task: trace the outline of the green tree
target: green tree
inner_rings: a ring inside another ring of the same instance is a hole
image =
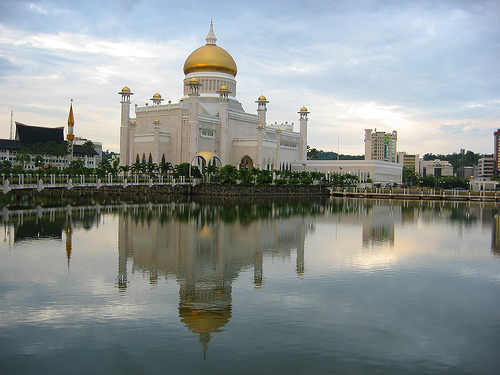
[[[237,178],[238,178],[238,171],[236,167],[232,165],[228,164],[224,166],[219,170],[219,177],[223,183],[233,184],[235,183]]]
[[[43,156],[39,154],[36,154],[34,157],[34,164],[36,168],[40,170],[41,169],[44,167],[44,163],[45,163]]]
[[[419,176],[416,174],[414,169],[410,168],[404,168],[403,171],[403,183],[408,186],[418,186],[420,181]]]
[[[96,150],[95,152],[95,147],[94,143],[90,140],[86,140],[88,141],[85,141],[82,147],[83,147],[83,153],[88,156],[92,156],[97,154]]]
[[[208,164],[204,166],[203,167],[203,171],[202,169],[203,176],[206,176],[208,180],[208,182],[213,182],[213,180],[218,173],[219,172],[219,168],[214,164]]]
[[[118,169],[119,171],[124,173],[124,178],[127,178],[127,175],[131,168],[129,165],[121,165],[123,166],[119,166]]]
[[[272,171],[268,170],[259,170],[256,180],[259,184],[267,184],[271,183],[273,178],[272,175]]]
[[[31,160],[31,156],[29,150],[22,147],[17,151],[16,156],[16,161],[21,164],[21,169],[24,169],[25,165],[25,164],[29,164]]]

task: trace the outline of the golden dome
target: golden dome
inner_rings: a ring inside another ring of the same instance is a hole
[[[266,101],[267,100],[265,96],[263,95],[262,95],[257,99],[260,101]]]
[[[155,93],[153,96],[154,99],[160,99],[161,97],[162,96],[158,93]]]
[[[300,110],[300,112],[307,112],[308,111],[306,107],[302,107]]]
[[[200,47],[191,53],[186,60],[184,66],[184,73],[187,74],[195,72],[220,72],[230,74],[235,77],[237,73],[237,67],[235,62],[231,55],[222,48],[216,45],[216,40],[217,40],[213,31],[213,26],[211,23],[209,33],[206,38],[207,44],[201,47]]]
[[[193,84],[198,84],[199,82],[199,80],[195,77],[194,77],[190,79],[190,83]]]
[[[130,88],[126,86],[122,88],[122,92],[130,92]]]
[[[227,86],[224,85],[220,87],[219,91],[228,91],[229,90]]]

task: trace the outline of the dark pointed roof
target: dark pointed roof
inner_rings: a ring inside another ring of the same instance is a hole
[[[26,125],[18,122],[16,122],[16,133],[15,140],[23,144],[34,144],[38,142],[45,143],[52,141],[57,143],[61,143],[64,139],[64,127],[51,128],[35,126]]]

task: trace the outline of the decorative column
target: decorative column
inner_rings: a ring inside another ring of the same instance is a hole
[[[153,153],[153,162],[159,164],[160,162],[160,150],[159,152],[160,145],[159,138],[160,124],[161,124],[159,120],[157,118],[153,123],[154,144]]]
[[[220,96],[219,107],[219,119],[220,123],[219,134],[219,156],[221,160],[223,166],[228,163],[228,145],[227,141],[228,121],[228,96],[230,92],[227,86],[222,85],[217,92]]]
[[[262,148],[263,150],[263,139],[265,132],[265,128],[263,125],[259,125],[257,129],[257,160],[256,167],[260,169],[263,169]]]
[[[188,84],[190,93],[188,94],[189,108],[188,128],[187,137],[183,143],[182,155],[183,155],[181,162],[190,162],[198,150],[198,110],[199,96],[200,96],[198,92],[201,85],[197,78],[193,77]]]
[[[298,113],[299,113],[300,128],[299,145],[299,160],[307,160],[307,129],[308,115],[309,113],[306,107],[302,107]]]
[[[274,166],[274,170],[279,169],[280,161],[280,150],[281,130],[282,129],[278,128],[276,130],[276,156]]]
[[[118,94],[122,95],[121,106],[121,116],[120,139],[120,165],[130,165],[130,136],[129,132],[130,114],[130,96],[133,95],[129,87],[125,86]]]

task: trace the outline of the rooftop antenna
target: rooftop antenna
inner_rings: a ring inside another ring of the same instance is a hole
[[[11,114],[10,129],[10,140],[14,139],[13,138],[13,110],[11,110]]]

